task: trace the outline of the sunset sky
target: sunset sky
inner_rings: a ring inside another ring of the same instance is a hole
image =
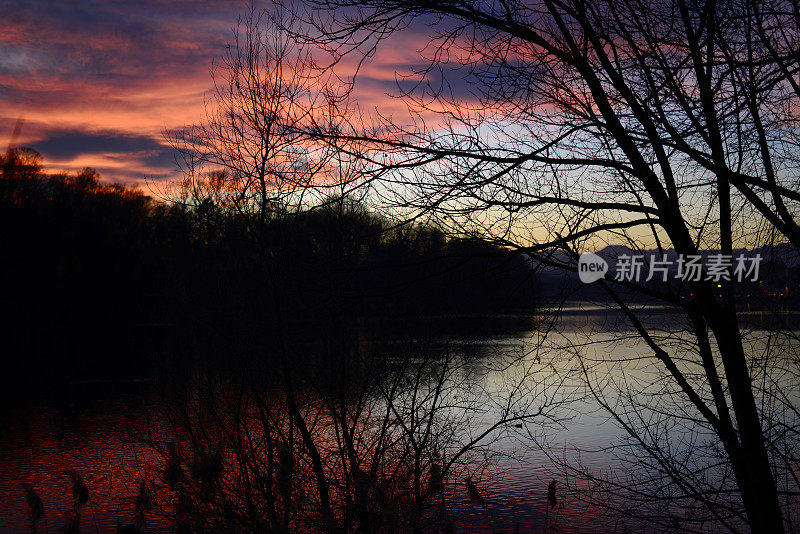
[[[0,143],[7,146],[18,118],[25,119],[17,145],[30,146],[42,153],[48,170],[73,170],[88,166],[98,169],[106,180],[137,184],[148,178],[161,179],[174,171],[173,151],[165,144],[163,131],[199,122],[203,115],[203,102],[209,88],[211,61],[223,54],[239,15],[248,8],[244,1],[155,0],[55,2],[40,0],[0,3],[3,30],[0,34]],[[363,71],[358,92],[362,109],[390,110],[401,103],[384,95],[396,88],[396,72],[410,66],[423,35],[407,30],[393,46],[385,46]]]

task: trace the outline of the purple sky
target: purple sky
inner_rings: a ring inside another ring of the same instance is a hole
[[[43,154],[48,170],[76,170],[88,165],[97,168],[106,179],[127,183],[141,183],[146,176],[159,179],[174,171],[173,152],[164,142],[163,131],[199,122],[203,116],[203,100],[210,86],[211,60],[223,54],[239,15],[248,8],[243,1],[152,0],[55,2],[40,0],[13,2],[0,0],[0,19],[4,24],[0,37],[0,150],[6,147],[18,117],[25,121],[17,144],[33,147]],[[363,68],[358,93],[361,110],[380,108],[383,113],[404,109],[401,103],[384,95],[396,88],[396,71],[409,67],[425,37],[420,33],[409,31],[397,37]]]
[[[61,2],[35,0],[22,2],[3,2],[0,13],[4,28],[0,35],[0,143],[8,144],[14,124],[19,116],[25,120],[18,143],[40,150],[49,169],[74,169],[89,165],[98,168],[107,178],[125,182],[139,182],[147,175],[163,176],[173,169],[172,153],[164,144],[162,131],[197,121],[201,117],[203,96],[209,85],[209,71],[212,58],[222,53],[242,2],[213,2],[140,0],[132,2],[101,1]]]

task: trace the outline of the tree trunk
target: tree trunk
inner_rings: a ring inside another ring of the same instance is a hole
[[[770,465],[762,428],[736,316],[714,302],[706,316],[717,341],[728,384],[729,393],[739,433],[739,453],[730,457],[752,533],[779,534],[784,532],[781,509],[775,480]],[[704,300],[708,303],[708,298],[714,298],[707,295]]]

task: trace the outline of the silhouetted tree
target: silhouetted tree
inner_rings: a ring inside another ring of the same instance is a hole
[[[309,0],[285,6],[301,23],[305,39],[331,53],[337,66],[346,55],[371,54],[388,36],[410,24],[429,25],[435,35],[421,55],[427,66],[415,74],[423,81],[402,94],[418,114],[412,123],[391,123],[350,136],[326,136],[332,144],[371,143],[373,152],[363,152],[375,177],[387,176],[401,205],[434,218],[449,234],[473,236],[535,256],[542,263],[575,271],[577,252],[611,243],[639,249],[643,240],[663,254],[668,248],[687,257],[709,247],[731,256],[734,246],[767,244],[783,238],[798,246],[795,122],[798,107],[796,2],[575,1],[545,0],[530,2]],[[762,395],[774,395],[757,385],[737,313],[736,284],[729,269],[720,294],[706,275],[682,288],[671,282],[656,289],[633,282],[600,281],[664,371],[669,397],[692,406],[691,418],[714,435],[736,482],[732,490],[696,476],[665,443],[655,439],[646,419],[632,423],[631,411],[600,401],[652,460],[642,474],[648,478],[659,472],[665,482],[653,493],[642,483],[628,497],[644,490],[656,502],[668,486],[670,502],[682,503],[677,520],[696,524],[711,518],[735,531],[742,520],[755,532],[783,532],[791,517],[780,496],[797,492],[797,478],[775,476],[793,469],[773,446],[770,409],[762,406]],[[677,309],[682,319],[678,327],[647,323],[619,294],[632,290]],[[703,507],[710,515],[700,520],[686,517],[687,508]],[[649,395],[645,388],[631,390],[640,410]],[[796,405],[783,399],[776,409],[796,414]],[[678,346],[669,342],[684,333],[691,335]],[[454,84],[469,86],[465,94]]]

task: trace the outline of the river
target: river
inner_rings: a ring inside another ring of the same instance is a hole
[[[618,390],[638,384],[638,394],[663,394],[663,373],[650,357],[649,350],[637,337],[593,309],[576,308],[568,311],[544,342],[536,329],[497,334],[486,337],[448,337],[426,345],[436,353],[449,352],[459,363],[450,376],[462,396],[474,395],[470,402],[454,401],[443,408],[443,416],[461,424],[464,436],[474,436],[498,419],[512,398],[519,413],[545,407],[544,412],[524,423],[511,422],[486,436],[487,447],[465,465],[474,466],[480,501],[472,499],[463,478],[450,479],[443,513],[452,518],[457,532],[543,532],[548,528],[562,532],[647,531],[646,523],[617,520],[579,495],[588,488],[559,461],[596,473],[613,473],[626,459],[626,449],[609,447],[621,443],[627,432],[598,403],[586,386],[573,352],[580,351],[582,363],[607,403],[622,402]],[[81,532],[112,532],[131,521],[130,500],[142,472],[156,456],[142,440],[144,433],[165,431],[160,422],[165,400],[159,380],[148,378],[132,380],[90,380],[37,388],[14,394],[4,402],[0,416],[0,532],[26,532],[30,528],[23,484],[30,484],[40,495],[46,511],[39,528],[40,532],[58,532],[74,499],[68,470],[81,474],[92,498],[81,510]],[[701,428],[695,429],[674,412],[658,421],[672,437],[677,451],[687,446],[686,435],[693,436],[693,448],[709,437]],[[752,351],[757,353],[776,341],[769,331],[756,328],[748,333]],[[783,378],[787,396],[798,407],[798,385],[790,375]],[[168,531],[171,527],[150,522],[149,531]],[[548,487],[555,480],[555,501],[548,503]],[[663,326],[663,311],[651,310],[653,319]],[[679,350],[679,336],[664,342]],[[663,405],[661,397],[654,396],[650,408]],[[399,355],[389,348],[389,359]],[[704,530],[717,531],[711,523]],[[400,343],[404,349],[415,344]]]

